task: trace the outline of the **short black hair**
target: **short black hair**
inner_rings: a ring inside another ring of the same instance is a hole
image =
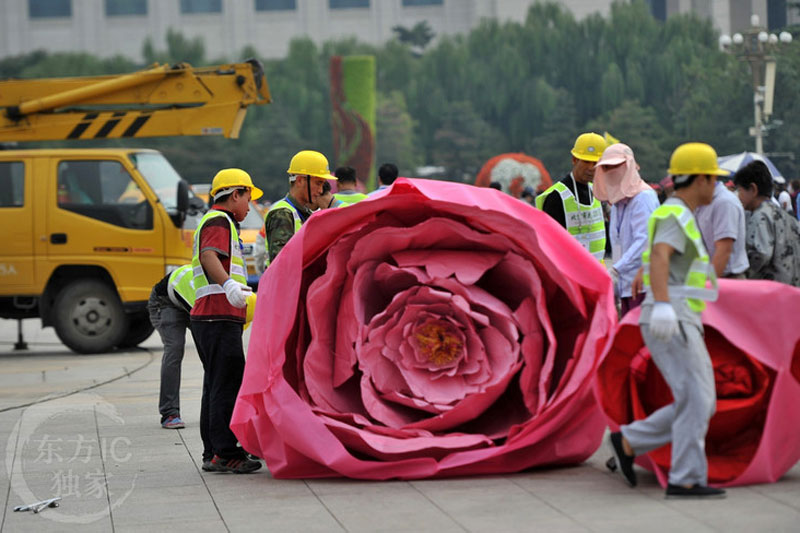
[[[772,190],[773,186],[771,173],[765,163],[761,161],[755,160],[742,167],[734,174],[733,179],[735,185],[749,190],[751,184],[756,184],[758,195],[768,197],[772,196]]]
[[[391,163],[385,163],[380,167],[378,172],[380,184],[381,183],[384,185],[391,185],[395,180],[398,176],[398,170],[397,166]]]
[[[344,183],[356,183],[356,172],[354,168],[347,166],[343,166],[337,168],[334,172],[334,174],[338,179],[339,182]]]
[[[497,190],[502,191],[502,186],[500,182],[496,181],[492,181],[489,186],[489,187]]]
[[[323,183],[322,188],[323,194],[325,194],[329,193],[332,189],[332,187],[329,180],[325,180]]]
[[[695,174],[689,176],[686,180],[680,181],[676,180],[673,176],[673,186],[674,192],[684,188],[688,188],[695,181],[699,174]]]

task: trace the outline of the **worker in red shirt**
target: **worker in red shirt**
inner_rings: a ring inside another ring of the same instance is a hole
[[[200,430],[204,448],[202,470],[212,472],[250,473],[262,467],[261,462],[249,459],[245,451],[237,446],[237,440],[229,426],[237,395],[242,381],[245,361],[242,340],[242,334],[246,316],[247,298],[251,292],[246,283],[246,272],[239,235],[239,224],[248,213],[250,202],[262,196],[262,191],[254,186],[250,177],[244,170],[231,168],[219,171],[213,179],[210,194],[214,204],[200,222],[194,236],[192,267],[196,300],[191,312],[191,330],[204,370],[200,423]]]

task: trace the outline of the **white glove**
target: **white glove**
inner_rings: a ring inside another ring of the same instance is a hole
[[[662,341],[669,341],[678,331],[679,326],[676,314],[671,304],[667,302],[655,302],[653,305],[650,318],[649,329],[653,336]]]
[[[226,296],[230,304],[237,308],[244,308],[247,304],[247,298],[252,291],[250,287],[244,286],[230,278],[223,284],[223,289],[225,290]]]

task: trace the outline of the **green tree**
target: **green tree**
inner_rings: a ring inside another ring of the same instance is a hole
[[[607,69],[601,79],[600,95],[603,109],[613,109],[621,103],[625,95],[625,81],[619,66],[613,62],[608,65]]]
[[[461,181],[469,177],[473,178],[486,160],[493,155],[502,152],[502,136],[476,113],[469,102],[456,102],[446,110],[444,119],[440,128],[435,131],[432,157],[438,165],[446,167],[452,180]]]
[[[376,128],[377,135],[376,152],[376,163],[391,162],[397,164],[401,175],[412,175],[416,166],[420,163],[414,144],[414,122],[408,112],[404,96],[398,91],[394,91],[385,96],[379,96],[378,101]]]
[[[669,134],[666,128],[659,122],[656,112],[651,108],[643,107],[635,101],[627,100],[618,107],[603,116],[588,123],[585,130],[602,133],[606,130],[633,149],[637,163],[641,166],[640,173],[645,180],[652,181],[657,181],[664,177],[674,141]]]

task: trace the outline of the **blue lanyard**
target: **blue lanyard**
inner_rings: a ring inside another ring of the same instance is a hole
[[[299,209],[294,204],[287,196],[283,198],[285,199],[284,200],[292,206],[302,221],[304,223],[307,219]]]

